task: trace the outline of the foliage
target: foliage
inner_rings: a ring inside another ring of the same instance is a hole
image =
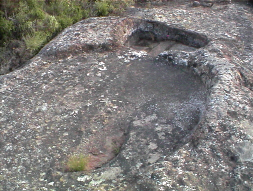
[[[121,13],[129,6],[133,4],[135,2],[132,0],[115,0],[96,0],[94,5],[96,14],[96,16],[106,16],[110,14],[115,15],[117,15]]]
[[[47,33],[43,31],[37,31],[35,32],[27,35],[23,38],[27,47],[31,52],[36,53],[38,52],[40,47],[44,46],[48,40],[49,36],[48,33]]]
[[[128,6],[133,3],[133,0],[10,0],[0,0],[0,47],[6,47],[11,40],[17,40],[24,41],[28,49],[33,55],[37,53],[39,49],[43,46],[62,30],[70,25],[90,16],[106,16],[110,14],[116,15],[121,13]]]
[[[109,5],[107,1],[102,1],[96,0],[95,3],[95,7],[97,14],[97,16],[107,16],[109,13]]]
[[[47,6],[46,7],[48,14],[54,15],[57,19],[60,24],[60,30],[84,18],[87,18],[89,14],[89,10],[85,9],[84,5],[88,4],[87,3],[86,1],[77,1],[63,0],[53,1]]]
[[[74,155],[70,156],[67,162],[66,163],[66,170],[71,172],[82,171],[87,170],[88,163],[89,161],[89,157],[87,156],[81,155],[82,154],[78,155]]]
[[[15,1],[2,0],[0,3],[0,7],[1,11],[0,14],[0,40],[2,45],[12,39],[23,40],[27,43],[27,47],[33,50],[40,49],[43,45],[60,31],[76,22],[89,16],[89,10],[83,8],[83,6],[87,5],[87,0],[72,0],[74,1],[66,0],[44,0],[46,1],[38,0],[13,0]],[[31,40],[37,41],[32,43]]]
[[[126,8],[134,4],[134,0],[118,0],[114,1],[112,0],[108,0],[110,8],[110,14],[117,15],[121,14]]]
[[[5,42],[10,39],[12,28],[13,30],[13,22],[6,19],[2,17],[0,17],[0,42],[1,44]],[[1,16],[3,13],[4,12],[0,12]]]

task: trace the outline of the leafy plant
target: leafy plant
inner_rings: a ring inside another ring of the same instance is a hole
[[[134,2],[134,0],[10,0],[0,0],[0,47],[9,47],[7,46],[12,40],[16,40],[25,42],[29,52],[35,54],[48,42],[62,30],[67,27],[81,20],[90,16],[106,16],[110,14],[117,15],[121,13],[124,9]],[[0,59],[0,68],[3,63]]]
[[[29,34],[24,37],[23,38],[27,47],[27,49],[28,49],[34,53],[37,53],[40,47],[44,46],[48,39],[49,38],[48,33],[42,31],[38,31],[36,32],[35,32],[31,34]]]
[[[96,0],[94,5],[95,7],[97,17],[98,16],[106,16],[110,14],[114,15],[118,15],[122,13],[126,8],[134,3],[134,0]]]
[[[109,13],[109,5],[107,1],[103,1],[97,0],[95,2],[95,7],[97,14],[97,16],[107,16]]]
[[[66,171],[74,172],[78,171],[82,171],[87,170],[88,165],[89,161],[89,156],[85,156],[81,154],[79,155],[73,155],[69,157],[66,163]]]
[[[110,8],[110,14],[116,15],[120,15],[126,8],[134,4],[135,1],[133,0],[118,0],[114,1],[112,0],[108,0],[108,1]]]
[[[14,27],[13,22],[6,19],[2,17],[0,17],[0,41],[1,43],[9,39],[11,35],[11,33]],[[0,14],[2,15],[3,14],[0,10]]]

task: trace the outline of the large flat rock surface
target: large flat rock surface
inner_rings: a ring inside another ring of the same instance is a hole
[[[251,190],[253,186],[253,129],[253,94],[252,54],[253,46],[253,9],[245,3],[215,3],[211,6],[193,6],[188,1],[179,4],[171,3],[166,6],[148,9],[142,8],[130,8],[124,17],[115,17],[93,18],[81,21],[66,29],[48,44],[25,66],[8,74],[0,76],[0,123],[1,127],[0,140],[0,190],[141,190]],[[69,157],[81,154],[88,157],[87,171],[71,172],[65,164]]]

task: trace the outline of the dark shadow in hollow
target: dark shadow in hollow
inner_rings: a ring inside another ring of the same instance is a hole
[[[209,40],[206,35],[187,30],[183,29],[181,29],[171,26],[167,25],[164,23],[155,21],[145,20],[144,23],[141,23],[132,34],[128,39],[126,43],[128,45],[134,44],[139,41],[144,40],[150,40],[154,42],[158,42],[168,40],[183,44],[191,47],[200,48],[205,46],[208,44]]]

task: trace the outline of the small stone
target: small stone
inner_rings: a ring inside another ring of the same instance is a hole
[[[194,1],[192,4],[193,7],[197,7],[201,5],[199,1]]]
[[[157,144],[153,143],[150,143],[148,147],[149,149],[153,150],[157,148],[158,147]]]
[[[112,113],[112,109],[111,108],[107,108],[106,111],[106,113]]]
[[[212,7],[213,5],[213,3],[204,3],[206,2],[202,3],[202,6],[205,7]]]
[[[149,157],[148,162],[152,164],[153,163],[154,163],[160,158],[160,154],[157,153],[155,154],[150,155],[150,159]]]
[[[54,185],[54,182],[50,182],[49,185],[52,186]]]

